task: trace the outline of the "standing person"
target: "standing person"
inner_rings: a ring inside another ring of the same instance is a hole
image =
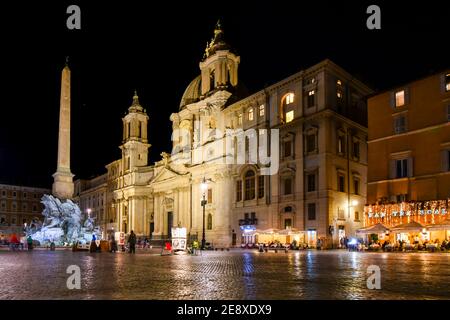
[[[129,253],[135,253],[136,237],[136,236],[133,230],[131,230],[130,235],[128,239],[129,249]]]
[[[114,233],[112,233],[110,237],[110,252],[114,252],[114,254],[117,250],[117,244],[116,242]]]
[[[31,235],[29,235],[27,239],[27,244],[28,250],[32,250],[33,248],[33,241],[31,237]]]
[[[95,235],[93,235],[92,238],[90,246],[90,252],[92,253],[96,252],[97,248],[96,241],[95,243],[96,239]]]

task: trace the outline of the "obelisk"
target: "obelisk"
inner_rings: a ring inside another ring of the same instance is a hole
[[[66,65],[62,71],[61,84],[60,109],[59,122],[58,154],[57,163],[57,171],[53,174],[54,182],[52,188],[52,192],[54,196],[60,199],[71,199],[73,195],[74,191],[73,175],[70,168],[70,117],[71,109],[70,105],[71,101],[70,96],[70,71],[66,60]]]

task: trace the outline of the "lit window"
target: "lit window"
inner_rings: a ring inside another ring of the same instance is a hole
[[[238,117],[238,125],[242,125],[242,114],[239,114]]]
[[[286,97],[286,104],[290,104],[294,102],[294,95],[293,93],[289,93]]]
[[[294,112],[293,110],[286,113],[286,123],[287,123],[291,122],[294,118]]]
[[[404,105],[405,103],[405,92],[406,91],[402,90],[395,93],[395,105],[396,107],[400,107]]]
[[[265,107],[264,105],[260,105],[259,108],[259,116],[264,116],[265,112]]]
[[[340,99],[342,99],[343,95],[341,91],[337,91],[337,97]]]
[[[341,86],[342,84],[341,80],[337,80],[337,82],[336,82],[338,86]]]
[[[315,90],[312,90],[308,92],[308,98],[307,103],[308,101],[307,106],[309,107],[313,107],[315,104]]]
[[[254,109],[252,108],[250,108],[248,112],[248,119],[249,121],[253,121],[254,117]]]
[[[447,92],[450,91],[450,73],[448,74],[446,74],[445,79],[445,84],[446,82],[445,89]]]

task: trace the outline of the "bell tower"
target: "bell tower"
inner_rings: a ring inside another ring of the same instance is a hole
[[[148,166],[148,148],[152,145],[148,144],[147,127],[149,117],[146,113],[145,109],[140,105],[138,96],[135,90],[132,105],[128,108],[128,112],[123,119],[123,140],[120,149],[122,150],[123,170],[125,172],[129,171],[136,167]]]
[[[200,63],[201,77],[201,95],[205,96],[213,92],[220,90],[225,90],[238,85],[238,66],[241,58],[233,53],[230,46],[224,41],[224,33],[219,19],[215,27],[213,39],[207,45],[203,59]]]

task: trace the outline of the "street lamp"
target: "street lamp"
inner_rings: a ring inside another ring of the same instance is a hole
[[[201,184],[202,198],[201,205],[203,208],[203,222],[202,233],[201,250],[204,250],[205,248],[205,208],[207,203],[206,196],[206,192],[208,187],[207,182],[205,177],[204,177]]]

